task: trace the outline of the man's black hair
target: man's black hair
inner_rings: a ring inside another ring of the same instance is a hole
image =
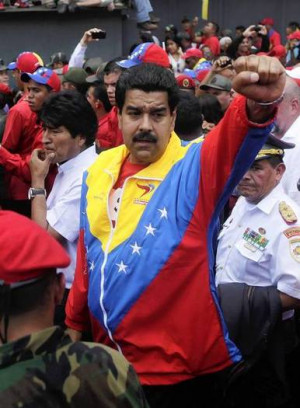
[[[45,101],[39,114],[39,118],[45,127],[56,128],[63,126],[68,130],[73,138],[79,135],[86,138],[85,143],[86,147],[91,146],[94,142],[96,133],[98,128],[98,124],[96,115],[90,104],[83,95],[76,91],[64,91],[51,94],[49,98]]]
[[[177,106],[179,99],[179,89],[174,76],[169,70],[160,66],[153,64],[142,64],[126,70],[121,75],[117,83],[116,90],[116,103],[121,113],[125,102],[126,92],[135,89],[147,92],[154,92],[158,91],[167,92],[170,111],[172,113]]]
[[[104,69],[103,72],[104,75],[108,75],[112,73],[118,73],[123,71],[124,69],[117,64],[117,61],[120,61],[127,58],[125,57],[117,57],[112,60],[111,60],[106,64]]]
[[[235,30],[245,31],[246,29],[246,27],[242,25],[239,25],[235,27]]]
[[[224,114],[222,111],[221,105],[216,96],[215,95],[207,94],[201,94],[198,99],[201,110],[203,117],[204,120],[211,123],[218,124],[219,122],[222,118]]]
[[[292,31],[295,31],[300,28],[300,24],[299,23],[295,21],[291,21],[291,23],[290,21],[287,27],[291,28]]]
[[[109,101],[107,93],[107,90],[104,84],[96,84],[91,86],[95,87],[94,88],[92,92],[95,99],[100,100],[102,103],[106,112],[111,112],[109,111],[113,108],[112,107]]]
[[[202,131],[202,116],[201,107],[198,98],[192,94],[188,92],[184,91],[180,91],[180,97],[179,102],[177,108],[177,114],[175,124],[175,131],[181,139],[186,140],[190,140],[201,135]]]
[[[210,23],[214,26],[215,30],[215,32],[217,35],[219,31],[219,27],[218,23],[214,22],[215,21],[210,21]]]
[[[189,22],[190,22],[190,19],[186,16],[184,16],[181,21],[182,24]]]

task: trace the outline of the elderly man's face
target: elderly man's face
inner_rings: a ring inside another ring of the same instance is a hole
[[[278,164],[275,168],[271,165],[268,159],[262,159],[254,162],[251,167],[246,173],[238,185],[238,190],[241,195],[245,197],[247,201],[251,203],[256,204],[269,194],[273,189],[280,181],[285,170],[285,165],[282,163]]]
[[[125,102],[122,110],[119,114],[119,125],[124,137],[124,142],[130,152],[129,158],[130,162],[137,164],[149,164],[155,162],[162,156],[168,145],[171,133],[174,128],[176,113],[171,113],[168,102],[168,96],[166,92],[157,91],[153,92],[145,92],[141,90],[133,89],[126,92]]]

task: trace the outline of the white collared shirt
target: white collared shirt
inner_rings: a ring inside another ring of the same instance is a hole
[[[98,156],[95,149],[95,144],[82,152],[74,158],[69,160],[58,167],[58,173],[56,177],[51,191],[47,199],[47,221],[52,228],[65,238],[65,247],[71,259],[70,265],[66,268],[58,269],[58,272],[64,272],[66,279],[66,287],[69,289],[73,281],[76,263],[76,254],[79,232],[80,210],[80,202],[82,179],[83,172],[95,161]]]
[[[283,187],[285,192],[300,206],[300,192],[297,187],[297,184],[300,179],[300,167],[299,163],[300,155],[300,115],[291,126],[285,134],[282,139],[283,141],[295,144],[295,147],[291,149],[285,149],[284,162],[286,165],[286,170],[281,181]]]
[[[216,285],[233,282],[244,283],[251,286],[275,286],[280,291],[292,297],[300,299],[300,242],[300,208],[284,192],[280,184],[256,205],[248,203],[244,197],[240,197],[230,216],[226,221],[220,233],[216,261]],[[289,225],[279,211],[279,204],[283,201],[287,203],[297,216],[298,221]]]

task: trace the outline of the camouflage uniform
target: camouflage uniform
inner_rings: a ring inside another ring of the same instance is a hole
[[[131,365],[116,351],[98,344],[79,342],[73,342],[65,332],[58,327],[52,327],[0,346],[0,408],[7,408],[15,407],[32,408],[84,407],[88,408],[95,407],[101,408],[108,407],[148,407],[142,390],[136,375]]]

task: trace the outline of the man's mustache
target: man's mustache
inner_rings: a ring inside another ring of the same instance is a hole
[[[149,132],[141,132],[137,134],[133,137],[133,142],[145,141],[155,143],[157,142],[157,137]]]

